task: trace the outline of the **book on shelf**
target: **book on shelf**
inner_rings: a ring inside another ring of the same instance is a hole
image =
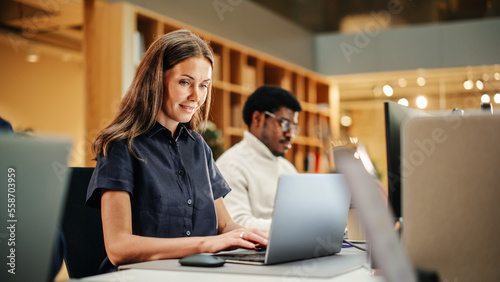
[[[243,127],[243,125],[242,108],[240,104],[233,104],[231,107],[231,127],[239,128]]]
[[[138,31],[135,31],[133,37],[133,49],[134,47],[133,54],[133,62],[135,67],[137,67],[140,63],[145,53],[146,49],[144,37],[142,33]]]
[[[242,86],[245,91],[250,91],[248,92],[255,90],[257,85],[256,78],[256,68],[253,66],[249,66],[247,65],[242,67]]]
[[[213,76],[213,80],[222,80],[222,68],[221,59],[220,55],[216,54],[214,54],[214,63]]]

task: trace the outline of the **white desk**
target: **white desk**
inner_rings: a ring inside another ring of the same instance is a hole
[[[344,282],[351,281],[366,281],[377,282],[384,281],[383,277],[371,275],[368,269],[362,266],[367,254],[363,252],[349,248],[342,251],[340,255],[267,266],[246,265],[227,263],[222,267],[210,268],[181,266],[177,260],[171,260],[155,261],[130,265],[126,269],[112,273],[84,278],[83,281],[128,281],[132,282],[139,281],[215,281],[219,282],[232,281],[244,282],[249,281],[269,282],[274,281],[290,281],[294,282],[311,281],[319,282],[324,281]]]
[[[120,271],[112,273],[84,278],[78,281],[87,281],[102,282],[113,281],[117,282],[162,281],[180,281],[185,282],[196,281],[211,282],[209,281],[224,282],[256,282],[282,282],[286,281],[295,282],[306,282],[310,281],[319,282],[325,281],[342,282],[379,282],[386,281],[380,276],[371,276],[367,268],[360,268],[334,277],[322,279],[314,278],[292,277],[269,276],[259,275],[227,274],[199,272],[189,272],[153,270],[132,269]]]

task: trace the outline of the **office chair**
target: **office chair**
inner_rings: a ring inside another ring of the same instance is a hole
[[[71,170],[71,176],[65,210],[62,224],[62,228],[66,243],[66,253],[64,258],[68,272],[70,278],[80,278],[97,274],[97,271],[101,263],[106,256],[103,238],[102,225],[100,210],[89,207],[85,204],[87,189],[94,168],[90,167],[72,167]]]

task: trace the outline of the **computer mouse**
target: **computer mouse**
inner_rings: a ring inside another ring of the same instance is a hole
[[[225,261],[225,260],[219,257],[214,256],[205,254],[197,254],[193,255],[190,255],[179,259],[179,263],[184,266],[188,266],[209,267],[219,267],[224,265]]]

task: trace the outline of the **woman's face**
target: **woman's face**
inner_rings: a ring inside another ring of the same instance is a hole
[[[164,95],[163,104],[157,118],[158,122],[170,130],[174,134],[179,123],[185,123],[189,122],[196,111],[202,106],[206,99],[210,85],[211,87],[212,68],[209,60],[203,57],[191,57],[179,63],[172,68],[166,71],[164,78]]]

